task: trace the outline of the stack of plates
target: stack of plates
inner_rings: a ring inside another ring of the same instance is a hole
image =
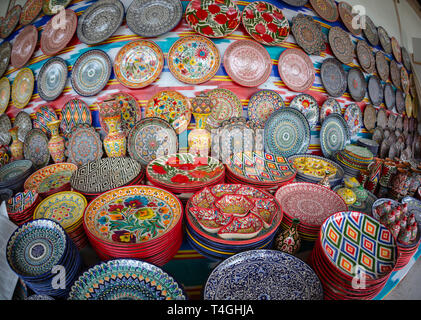
[[[7,201],[6,207],[10,220],[17,225],[20,226],[25,223],[31,221],[33,217],[33,213],[35,209],[40,202],[41,201],[39,195],[35,191],[31,190],[25,190],[24,192],[20,192]]]
[[[281,206],[271,194],[248,185],[220,184],[202,190],[195,194],[188,202],[186,208],[186,229],[187,239],[193,248],[203,255],[213,260],[221,260],[240,252],[255,249],[270,248],[283,217]]]
[[[323,284],[325,299],[352,300],[350,299],[366,300],[374,298],[381,291],[395,267],[398,255],[398,248],[390,231],[373,218],[362,213],[356,212],[339,212],[328,218],[323,224],[318,239],[310,257],[310,263]]]
[[[145,186],[127,186],[108,191],[92,200],[85,211],[83,221],[85,232],[93,248],[102,260],[108,260],[116,258],[137,258],[160,266],[170,261],[180,247],[182,240],[182,227],[183,207],[178,198],[169,192],[160,188]]]
[[[79,193],[70,191],[66,191],[64,192],[60,192],[50,196],[43,200],[36,208],[33,215],[34,220],[43,218],[53,220],[61,225],[77,247],[79,249],[85,247],[88,241],[83,228],[83,214],[88,202],[85,197]]]
[[[378,199],[375,195],[367,190],[364,191],[366,191],[368,195],[367,199],[363,202],[357,202],[352,205],[348,205],[348,210],[353,211],[355,211],[363,213],[370,215],[372,214],[372,207],[375,201],[379,200]],[[341,184],[331,189],[336,192],[340,189],[342,188],[346,188],[346,186]]]
[[[366,148],[354,145],[349,145],[342,151],[336,153],[335,157],[335,161],[342,166],[344,170],[346,175],[352,176],[354,177],[358,175],[359,171],[367,170],[368,166],[373,160],[374,157],[372,152]]]
[[[362,138],[360,138],[357,143],[359,146],[364,147],[371,151],[374,156],[377,156],[380,146],[376,141],[368,139]]]
[[[312,242],[316,241],[322,224],[326,218],[337,212],[348,210],[347,206],[342,198],[330,189],[320,185],[309,183],[293,183],[286,186],[282,187],[277,191],[275,196],[281,206],[284,213],[284,218],[281,225],[283,229],[287,229],[292,226],[293,219],[299,219],[300,223],[297,229],[302,239],[306,241]]]
[[[150,162],[146,169],[146,175],[148,180],[154,185],[158,187],[163,188],[173,193],[194,193],[208,186],[224,182],[225,176],[225,168],[218,160],[210,157],[201,157],[188,153],[179,153],[158,158]]]
[[[34,169],[33,164],[30,160],[18,160],[5,165],[0,168],[0,189],[10,189],[14,192],[18,192],[23,191],[22,188],[25,181],[32,173]]]
[[[243,152],[232,155],[225,164],[227,173],[226,182],[231,183],[247,184],[274,193],[280,187],[291,183],[296,177],[296,171],[286,158],[268,153],[256,152]]]
[[[7,244],[6,254],[8,263],[10,267],[25,283],[29,288],[39,295],[46,295],[56,298],[66,298],[72,285],[81,271],[81,258],[77,249],[62,227],[57,223],[51,220],[45,219],[39,219],[27,223],[19,227],[11,236]],[[60,274],[65,276],[64,290],[56,287],[57,282],[52,279]]]
[[[310,155],[297,155],[289,158],[289,162],[294,165],[295,169],[297,170],[296,181],[300,182],[319,183],[324,177],[327,171],[332,174],[329,178],[331,189],[343,182],[344,175],[344,171],[341,166],[328,159],[321,157]]]
[[[69,300],[186,300],[186,296],[181,286],[168,274],[158,267],[142,261],[131,259],[117,259],[96,265],[82,274],[72,287],[69,296]]]

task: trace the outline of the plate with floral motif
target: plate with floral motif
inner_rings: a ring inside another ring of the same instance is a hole
[[[331,47],[332,51],[336,58],[344,64],[352,64],[354,57],[354,45],[350,38],[349,34],[340,27],[332,27],[329,31],[329,43]]]
[[[354,101],[359,102],[361,102],[365,97],[367,90],[367,83],[364,75],[360,69],[356,67],[353,68],[348,71],[348,89],[350,94]]]
[[[103,144],[99,134],[92,126],[84,125],[79,125],[73,128],[66,143],[66,155],[69,163],[73,163],[80,166],[85,164],[102,158],[103,152]]]
[[[131,42],[123,46],[119,51],[114,61],[114,71],[119,82],[126,87],[134,89],[146,87],[158,79],[163,69],[164,63],[164,56],[162,51],[158,45],[154,42],[148,40],[140,39]]]
[[[27,0],[22,10],[20,17],[20,24],[23,25],[27,25],[34,21],[38,16],[41,12],[44,0]]]
[[[211,38],[222,38],[234,32],[240,24],[241,20],[241,12],[236,4],[233,0],[220,1],[214,0],[208,1],[192,0],[187,6],[185,13],[186,21],[193,30],[199,34]]]
[[[212,104],[212,108],[211,113],[207,121],[206,127],[210,131],[220,126],[220,124],[226,120],[242,116],[243,110],[241,101],[237,95],[233,92],[227,89],[213,89],[207,92],[207,94],[210,99]]]
[[[0,114],[3,114],[6,110],[8,106],[10,100],[11,90],[10,83],[7,77],[4,77],[0,79]]]
[[[28,104],[32,97],[34,89],[34,75],[31,69],[27,68],[22,68],[19,72],[13,81],[12,87],[12,91],[11,95],[13,103],[16,108],[22,109]]]
[[[247,5],[244,9],[242,15],[242,22],[248,34],[252,36],[257,41],[265,45],[272,46],[279,46],[288,38],[290,31],[290,26],[288,21],[281,9],[272,4],[262,1],[255,1]]]
[[[175,78],[184,83],[191,84],[200,84],[209,81],[215,75],[219,68],[221,63],[221,58],[219,50],[211,40],[202,36],[197,35],[193,36],[187,36],[179,39],[173,44],[168,53],[168,67]]]
[[[355,138],[356,136],[360,131],[361,126],[363,125],[363,121],[362,114],[360,107],[356,104],[351,104],[346,109],[344,114],[344,118],[347,123],[350,130],[351,136],[351,138]]]
[[[248,117],[257,127],[264,128],[266,122],[270,115],[277,110],[286,106],[280,94],[275,91],[271,90],[260,90],[250,98],[248,106]]]
[[[340,114],[341,116],[341,108],[339,103],[336,99],[332,98],[328,98],[323,104],[320,110],[320,122],[323,123],[326,118],[331,114]]]
[[[321,67],[320,73],[323,86],[329,95],[333,97],[338,98],[342,96],[346,92],[347,86],[347,75],[341,63],[337,59],[333,58],[325,59]]]
[[[375,58],[373,54],[372,49],[364,40],[359,40],[357,43],[357,55],[360,65],[365,72],[371,74],[375,72],[376,66]]]
[[[27,160],[31,160],[35,168],[41,168],[45,166],[49,163],[50,158],[50,154],[48,146],[49,141],[47,136],[42,130],[35,128],[27,133],[25,140],[23,149],[24,153],[24,158]]]
[[[33,127],[32,122],[30,115],[26,112],[24,111],[20,111],[16,116],[13,125],[13,127],[18,127],[18,139],[23,143],[26,135],[32,128]]]
[[[310,0],[310,3],[316,13],[325,20],[329,22],[335,22],[337,21],[339,17],[339,13],[338,8],[335,1],[333,0]]]
[[[294,108],[298,110],[305,115],[306,119],[307,119],[311,129],[315,127],[319,121],[319,106],[316,99],[312,96],[307,94],[300,94],[293,98],[293,99],[290,103],[289,107]]]
[[[297,43],[307,54],[312,55],[321,55],[322,52],[326,50],[325,39],[326,37],[322,30],[321,25],[314,20],[311,16],[307,16],[300,13],[292,19],[292,25],[291,30],[294,37]]]
[[[0,38],[4,39],[10,36],[15,29],[18,25],[20,20],[20,17],[22,12],[22,8],[20,5],[16,5],[8,11],[6,16],[2,22],[2,25],[0,29]]]
[[[312,61],[306,53],[300,49],[286,49],[281,55],[278,61],[278,67],[281,79],[288,88],[293,91],[298,92],[304,92],[311,88],[314,82],[315,78],[315,69]]]

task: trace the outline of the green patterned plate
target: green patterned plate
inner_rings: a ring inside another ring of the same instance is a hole
[[[335,153],[344,149],[347,143],[350,139],[350,134],[348,126],[344,118],[339,114],[330,114],[324,121],[320,133],[320,140],[321,148],[323,155],[327,158],[331,158]]]

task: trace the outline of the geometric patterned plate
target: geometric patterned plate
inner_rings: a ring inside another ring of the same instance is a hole
[[[347,144],[350,139],[350,132],[347,124],[343,117],[339,114],[335,113],[330,115],[324,120],[320,133],[320,143],[322,152],[325,158],[331,158],[336,152],[341,151],[345,148]]]
[[[304,114],[308,121],[311,129],[315,128],[315,127],[319,121],[319,106],[317,100],[313,96],[306,94],[300,94],[295,97],[290,103],[289,107],[295,108]]]
[[[33,120],[33,124],[34,128],[38,128],[40,129],[49,136],[51,136],[51,132],[47,125],[47,124],[51,122],[56,121],[59,119],[53,108],[47,105],[42,105],[35,113],[35,119]]]
[[[48,138],[42,130],[36,128],[31,130],[27,134],[25,138],[24,145],[24,159],[31,160],[35,168],[39,169],[45,166],[49,163],[50,157],[50,153],[48,147]]]
[[[338,8],[339,14],[343,23],[346,27],[353,35],[357,36],[361,35],[362,31],[361,28],[359,28],[355,29],[353,25],[355,14],[351,11],[353,11],[353,7],[347,3],[343,1],[338,3]]]
[[[376,65],[379,76],[382,80],[386,82],[389,78],[389,69],[390,69],[388,61],[386,59],[385,55],[380,51],[379,50],[376,54]]]
[[[275,91],[271,90],[260,90],[250,98],[248,106],[248,116],[249,120],[253,122],[257,127],[264,128],[266,122],[270,115],[274,113],[278,109],[285,107],[285,104],[280,94]]]
[[[364,16],[366,23],[366,28],[363,29],[363,31],[366,37],[372,46],[375,46],[379,45],[379,38],[377,30],[377,28],[369,16]]]
[[[337,59],[333,58],[328,58],[323,61],[320,72],[322,83],[325,89],[330,96],[337,98],[341,97],[346,91],[347,87],[347,75],[341,63]]]
[[[78,125],[71,130],[73,131],[69,134],[69,138],[66,144],[66,155],[68,158],[67,162],[73,163],[79,166],[95,160],[101,159],[103,152],[103,144],[99,134],[93,127],[86,125]]]
[[[386,83],[384,89],[384,96],[385,104],[388,110],[391,111],[392,111],[395,106],[396,99],[396,95],[392,85],[390,83]]]
[[[210,132],[212,128],[218,128],[222,122],[230,119],[235,117],[239,117],[243,114],[243,109],[241,101],[236,94],[231,91],[227,89],[212,89],[206,93],[210,99],[212,104],[212,108],[211,113],[207,121],[207,127]]]
[[[368,85],[368,91],[370,99],[373,105],[378,106],[380,106],[383,102],[383,93],[384,91],[379,78],[377,76],[373,75],[369,78]]]
[[[29,132],[32,128],[32,121],[30,115],[24,111],[20,111],[16,116],[13,125],[13,127],[18,127],[18,139],[22,142],[24,142],[25,137],[28,131]]]
[[[67,64],[65,60],[59,57],[53,57],[48,60],[44,63],[39,72],[37,79],[37,90],[39,95],[43,100],[48,101],[52,101],[58,98],[63,91],[66,85],[68,74],[68,69]]]
[[[333,53],[336,58],[344,64],[349,64],[353,62],[354,56],[354,45],[350,38],[349,34],[340,27],[332,27],[329,32],[329,43],[331,47]]]
[[[329,22],[334,22],[338,20],[339,16],[339,14],[337,6],[335,1],[333,0],[310,0],[310,3],[316,13],[325,20]]]
[[[357,55],[360,65],[365,72],[370,74],[375,72],[376,65],[375,58],[372,51],[373,51],[372,47],[371,47],[363,40],[359,40],[357,43]]]
[[[297,44],[309,55],[321,55],[321,51],[322,52],[326,50],[325,39],[325,34],[323,33],[321,25],[315,21],[312,17],[303,15],[301,12],[292,19],[292,24],[291,31]]]
[[[363,123],[362,113],[360,107],[356,104],[352,104],[347,107],[347,108],[344,114],[344,118],[347,123],[350,130],[351,136],[351,138],[355,138],[357,134],[358,134]]]
[[[356,67],[353,68],[348,71],[348,89],[351,96],[353,100],[357,102],[361,102],[365,97],[367,90],[367,83],[365,79],[364,75],[360,69]]]
[[[80,124],[85,124],[92,125],[92,116],[88,106],[85,102],[79,99],[70,99],[64,106],[61,112],[61,122],[60,127],[64,136],[70,133],[74,127]]]

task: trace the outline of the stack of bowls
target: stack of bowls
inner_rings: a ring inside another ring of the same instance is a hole
[[[34,292],[39,295],[46,295],[56,298],[66,298],[73,284],[80,272],[82,267],[80,254],[78,250],[64,230],[59,224],[51,220],[45,219],[40,219],[23,224],[11,236],[6,247],[6,251],[7,261],[10,267],[25,283]],[[65,283],[57,283],[56,278],[65,279]]]
[[[33,218],[33,214],[35,209],[40,202],[40,196],[35,191],[31,190],[25,190],[24,192],[20,192],[7,201],[6,207],[10,220],[17,225],[20,226],[25,223],[31,221]]]
[[[310,257],[309,262],[320,279],[323,285],[325,299],[340,300],[369,300],[377,296],[388,280],[395,267],[398,256],[398,248],[394,238],[389,230],[373,218],[362,213],[356,212],[338,212],[327,219],[323,224],[317,241]]]
[[[11,189],[15,193],[22,191],[22,188],[26,179],[31,175],[34,170],[32,161],[28,160],[18,160],[5,165],[0,168],[0,189]]]

